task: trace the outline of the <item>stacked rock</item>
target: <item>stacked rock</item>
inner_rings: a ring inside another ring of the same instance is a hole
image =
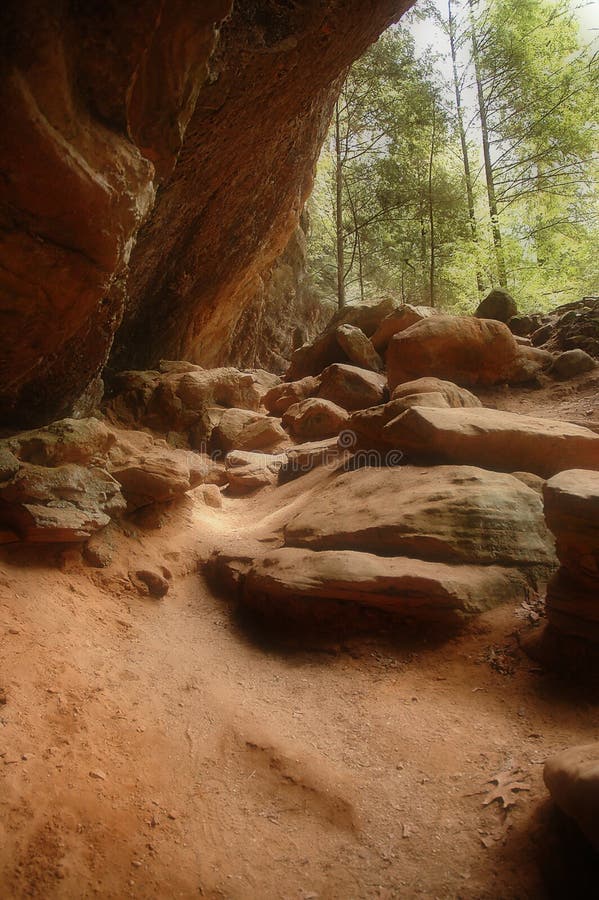
[[[580,469],[562,471],[547,481],[544,486],[545,515],[548,526],[556,538],[556,550],[561,566],[548,585],[546,607],[549,625],[554,634],[581,639],[590,644],[599,645],[599,472]]]

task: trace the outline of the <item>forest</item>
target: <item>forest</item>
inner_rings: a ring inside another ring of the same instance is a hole
[[[336,297],[339,306],[388,294],[406,302],[436,306],[451,312],[472,312],[479,299],[493,286],[508,288],[524,311],[549,309],[599,292],[597,173],[599,51],[593,29],[581,29],[579,8],[573,0],[440,0],[422,3],[388,31],[348,71],[319,162],[314,191],[309,204],[309,255],[312,278],[323,296]]]

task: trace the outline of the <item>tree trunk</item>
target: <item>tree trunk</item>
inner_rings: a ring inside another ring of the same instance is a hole
[[[505,263],[495,190],[494,177],[491,155],[486,105],[480,71],[478,43],[475,29],[474,10],[474,0],[469,0],[470,12],[472,48],[480,121],[486,182],[491,225],[499,283],[501,287],[507,288],[507,280]]]
[[[335,171],[336,193],[336,212],[335,216],[336,236],[337,274],[337,295],[339,308],[343,308],[346,302],[345,297],[345,262],[343,220],[343,165],[341,140],[339,101],[335,107],[335,156],[336,166]]]
[[[429,284],[429,306],[435,307],[435,287],[434,283],[435,273],[435,240],[433,190],[433,170],[436,136],[436,106],[433,98],[432,108],[431,131],[431,140],[429,156],[428,177],[428,207],[429,225],[430,243]]]
[[[457,63],[456,37],[455,20],[453,15],[452,0],[448,0],[448,26],[452,63],[454,88],[456,103],[456,110],[463,162],[471,236],[474,244],[478,244],[478,235],[473,187],[467,142],[463,116],[461,93]],[[483,278],[477,260],[476,273],[477,288],[479,296],[482,296],[484,288]]]

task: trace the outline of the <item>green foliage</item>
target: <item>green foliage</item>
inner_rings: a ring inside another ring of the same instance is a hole
[[[468,146],[473,169],[478,241],[472,240],[454,96],[442,58],[431,52],[419,54],[409,26],[394,26],[351,68],[339,101],[342,154],[343,214],[340,223],[335,218],[336,162],[333,133],[324,145],[310,207],[311,232],[309,246],[312,275],[323,294],[335,296],[337,271],[335,251],[337,228],[343,230],[346,293],[350,301],[391,293],[407,302],[428,303],[432,301],[455,312],[471,312],[478,301],[477,271],[486,290],[496,281],[492,238],[482,176],[480,137],[471,102]],[[509,285],[523,310],[548,307],[598,291],[597,232],[597,163],[593,153],[597,138],[598,68],[591,49],[582,45],[568,0],[484,0],[457,6],[458,12],[462,91],[472,94],[470,62],[466,56],[469,44],[469,5],[473,10],[492,148],[493,166]],[[437,29],[447,29],[440,4],[423,4],[419,12]]]

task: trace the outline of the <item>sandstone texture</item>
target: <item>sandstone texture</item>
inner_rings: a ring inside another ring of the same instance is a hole
[[[599,435],[583,427],[562,422],[483,408],[459,409],[439,409],[416,407],[406,411],[384,427],[384,437],[408,457],[469,465],[478,465],[507,472],[524,470],[547,478],[574,465],[599,470]]]
[[[551,757],[545,764],[543,775],[545,783],[554,801],[560,809],[576,822],[595,849],[599,852],[599,742],[569,748]]]
[[[390,390],[403,383],[424,376],[432,376],[451,381],[461,386],[492,385],[509,381],[521,350],[508,328],[502,323],[490,320],[464,317],[435,316],[416,323],[393,337],[390,342],[387,353],[388,376]]]
[[[0,139],[0,215],[2,219],[0,307],[3,341],[0,363],[0,418],[16,427],[42,424],[67,414],[102,370],[112,346],[112,371],[150,368],[164,356],[191,358],[210,366],[228,361],[236,353],[235,332],[247,304],[255,298],[259,281],[288,243],[310,190],[314,169],[343,71],[410,4],[381,0],[295,4],[211,2],[200,5],[182,0],[165,6],[158,0],[143,0],[138,4],[48,4],[41,0],[7,1],[0,15],[3,39],[1,97],[6,116]]]

